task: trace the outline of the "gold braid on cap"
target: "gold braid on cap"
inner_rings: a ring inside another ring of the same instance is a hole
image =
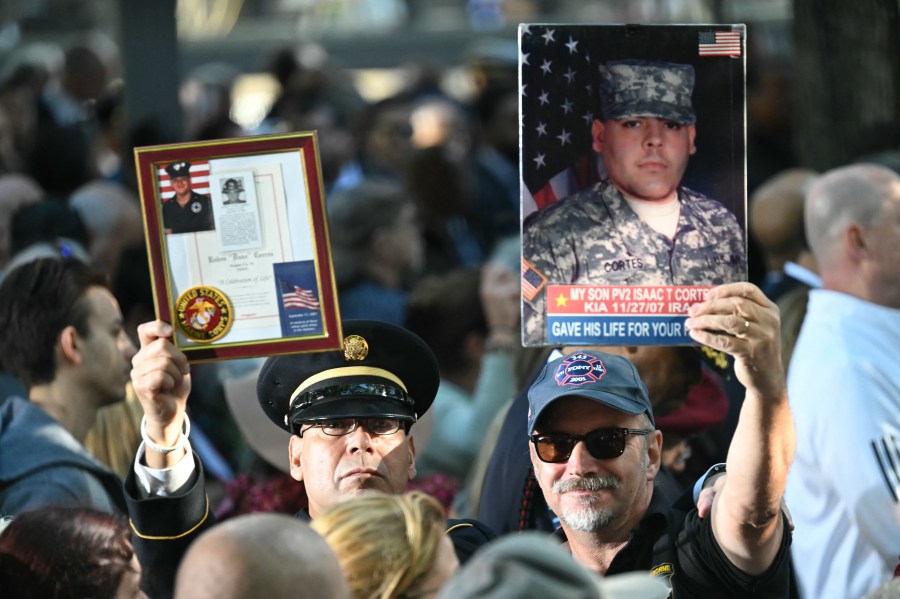
[[[292,394],[288,406],[293,405],[294,401],[308,388],[313,385],[322,381],[334,378],[352,376],[374,376],[386,379],[397,385],[404,393],[408,393],[408,389],[398,377],[389,371],[379,368],[363,366],[346,366],[337,368],[325,370],[310,377],[299,384]]]
[[[307,389],[314,384],[333,378],[352,376],[376,376],[389,380],[398,386],[404,393],[408,393],[406,385],[395,375],[385,369],[365,366],[345,366],[322,371],[306,379],[297,386],[292,394],[288,405],[292,406],[297,398]],[[349,335],[343,339],[343,350],[345,361],[363,361],[368,356],[369,346],[367,342],[361,335]]]

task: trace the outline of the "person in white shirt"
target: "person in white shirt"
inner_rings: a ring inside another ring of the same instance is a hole
[[[788,373],[788,391],[797,429],[797,449],[785,492],[795,526],[792,553],[801,594],[808,599],[854,599],[865,595],[889,580],[900,559],[900,304],[900,176],[885,167],[859,164],[828,171],[811,186],[806,197],[806,231],[822,277],[823,288],[811,290],[807,314],[799,336]]]

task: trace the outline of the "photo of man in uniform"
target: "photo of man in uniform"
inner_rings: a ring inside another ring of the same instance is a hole
[[[175,194],[164,203],[162,209],[162,214],[166,232],[174,234],[213,230],[215,229],[210,197],[193,191],[190,174],[190,162],[180,161],[168,165],[164,168],[168,174]]]
[[[696,154],[696,115],[691,100],[696,75],[692,65],[647,60],[618,60],[599,65],[599,117],[591,122],[592,147],[602,158],[607,177],[590,187],[528,215],[523,224],[523,259],[550,284],[639,285],[714,285],[746,279],[746,255],[743,229],[734,214],[719,202],[680,184],[691,155]],[[523,302],[524,336],[527,344],[545,343],[545,288]]]

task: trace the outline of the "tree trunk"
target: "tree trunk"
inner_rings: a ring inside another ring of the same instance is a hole
[[[900,119],[900,2],[893,0],[794,0],[794,27],[796,70],[796,149],[801,164],[819,170],[825,170],[853,161],[863,154],[898,148],[897,126]]]

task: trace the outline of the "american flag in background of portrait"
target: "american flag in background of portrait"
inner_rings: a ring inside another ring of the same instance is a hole
[[[210,195],[210,172],[209,161],[188,161],[191,165],[190,170],[192,190],[203,195]],[[169,176],[165,168],[169,163],[159,164],[157,168],[157,173],[159,184],[159,194],[163,201],[166,201],[172,197],[174,193]]]
[[[523,193],[533,198],[535,208],[541,208],[571,194],[597,180],[596,166],[591,149],[590,125],[598,117],[599,107],[596,91],[599,61],[593,56],[583,35],[590,29],[550,25],[521,25],[520,30],[520,101],[522,120],[522,144],[521,169],[524,186]]]

